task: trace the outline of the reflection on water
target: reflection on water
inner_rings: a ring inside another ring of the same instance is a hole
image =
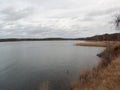
[[[80,70],[91,67],[97,63],[99,59],[98,58],[96,55],[97,53],[102,52],[100,51],[104,48],[86,47],[74,46],[74,43],[78,42],[76,41],[44,41],[36,42],[38,41],[34,41],[32,42],[1,42],[0,45],[0,90],[37,90],[43,88],[45,88],[46,85],[48,85],[46,88],[48,87],[50,90],[69,90],[69,85],[70,81],[79,79],[79,76]]]

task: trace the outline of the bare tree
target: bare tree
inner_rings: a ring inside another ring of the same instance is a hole
[[[115,19],[115,25],[117,30],[120,30],[120,14],[118,14]],[[119,36],[117,36],[118,41],[119,40]],[[120,32],[119,31],[119,33],[120,33]]]
[[[117,15],[115,21],[116,28],[120,28],[120,15]]]

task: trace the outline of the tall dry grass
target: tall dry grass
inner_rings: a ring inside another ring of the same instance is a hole
[[[110,45],[113,45],[117,43],[120,43],[119,41],[93,41],[87,42],[89,41],[85,42],[77,43],[74,45],[79,46],[87,46],[91,47],[89,46],[94,47],[107,47],[109,42]]]
[[[40,86],[38,90],[49,90],[49,82],[47,81],[45,82],[43,82]]]
[[[91,47],[89,46],[98,47],[106,47],[106,43],[108,42],[104,41],[98,41],[94,42],[96,41],[92,42],[93,41],[89,42],[85,42],[77,43],[74,45],[79,46],[87,46]]]
[[[105,58],[105,59],[100,61],[98,65],[94,67],[92,68],[94,69],[87,71],[89,70],[81,72],[80,77],[80,83],[75,84],[71,85],[71,90],[120,90],[120,42],[119,44],[118,42],[113,44],[109,47],[111,48],[107,47],[101,54],[101,56]],[[105,57],[108,57],[110,52],[111,56],[110,57],[107,61],[107,58]]]

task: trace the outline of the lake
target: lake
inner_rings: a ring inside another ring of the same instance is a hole
[[[95,55],[99,53],[103,50],[103,48],[95,47],[89,47],[75,46],[74,44],[81,41],[23,41],[19,42],[0,42],[0,90],[39,90],[39,89],[46,81],[49,87],[49,90],[69,90],[69,88],[70,82],[79,80],[80,71],[82,70],[91,68],[99,62],[99,58]]]

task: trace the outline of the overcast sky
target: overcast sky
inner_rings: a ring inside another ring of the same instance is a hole
[[[31,38],[35,37],[33,38],[58,37],[63,37],[67,38],[72,37],[72,38],[81,37],[85,37],[94,35],[99,34],[108,33],[112,33],[119,32],[115,29],[113,21],[116,15],[120,14],[120,0],[0,0],[0,38],[26,38],[24,37]]]

